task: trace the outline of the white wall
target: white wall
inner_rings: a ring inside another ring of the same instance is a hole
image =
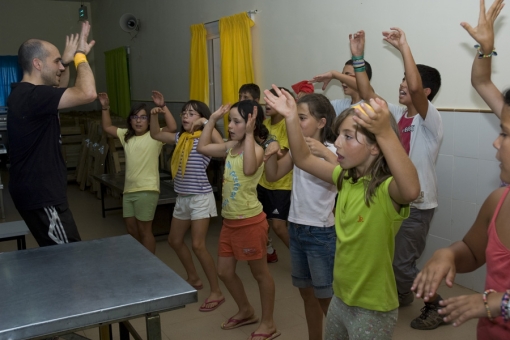
[[[491,145],[498,135],[500,121],[494,114],[466,112],[441,112],[444,126],[444,139],[441,146],[436,167],[438,182],[439,204],[432,221],[425,252],[419,262],[421,267],[431,256],[434,251],[462,239],[474,222],[480,208],[488,195],[500,185],[499,176],[500,172],[499,163],[495,158],[496,151]],[[467,274],[461,274],[457,276],[456,282],[466,287],[479,291],[484,291],[485,273],[485,265],[475,272]]]

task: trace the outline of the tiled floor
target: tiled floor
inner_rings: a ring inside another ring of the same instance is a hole
[[[207,289],[199,291],[199,302],[181,309],[161,314],[163,338],[175,340],[182,339],[246,339],[256,328],[255,324],[228,331],[221,330],[220,324],[229,317],[236,313],[236,306],[225,287],[221,285],[227,302],[214,312],[204,313],[198,312],[198,307],[207,296]],[[307,330],[303,306],[298,290],[291,285],[289,256],[284,246],[277,238],[272,237],[279,256],[279,263],[269,264],[276,286],[275,322],[282,334],[279,339],[307,339]],[[88,240],[125,234],[121,211],[108,212],[105,220],[101,216],[101,202],[89,192],[81,192],[76,184],[70,184],[68,190],[69,202],[83,239]],[[448,324],[431,331],[417,331],[409,327],[410,321],[417,316],[422,305],[418,300],[413,305],[399,309],[399,318],[393,339],[476,339],[476,321],[472,320],[458,329]],[[260,308],[258,288],[250,273],[249,268],[244,262],[239,262],[237,270],[243,280],[248,296],[259,316]],[[157,256],[181,276],[185,275],[183,268],[173,251],[166,242],[166,237],[158,238]],[[208,235],[207,246],[215,258],[220,227],[220,220],[216,218],[212,220]],[[7,190],[4,190],[6,221],[21,220],[11,201]],[[440,290],[440,294],[444,297],[474,293],[469,290],[459,286],[449,289],[444,285]],[[142,318],[131,321],[141,336],[145,339],[145,320]],[[99,339],[98,329],[90,329],[77,333],[91,339]],[[0,242],[0,251],[16,251],[16,242]],[[27,239],[27,247],[32,248],[38,246],[30,235]],[[113,326],[114,339],[118,339],[118,328]],[[196,262],[197,267],[205,282],[205,276],[201,270],[200,265]],[[111,199],[111,205],[120,203]],[[188,245],[190,240],[188,233]]]

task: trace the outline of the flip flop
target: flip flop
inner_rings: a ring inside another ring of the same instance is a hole
[[[199,309],[199,311],[204,312],[208,312],[212,311],[216,309],[222,304],[225,302],[225,298],[223,297],[222,299],[216,300],[208,300],[206,297],[204,304],[206,305],[209,303],[215,303],[217,304],[212,307],[205,307],[207,306],[202,307],[202,305]]]
[[[252,332],[250,338],[250,340],[256,337],[262,337],[262,340],[271,340],[276,338],[281,335],[281,333],[275,330],[274,332],[270,334],[258,333]]]
[[[198,290],[202,290],[203,288],[203,284],[199,285],[192,285],[190,284],[194,289],[198,291]]]
[[[221,328],[225,330],[228,330],[237,328],[246,325],[256,323],[260,320],[254,315],[251,316],[251,317],[239,320],[232,317],[227,320],[226,322],[222,323]],[[230,324],[231,323],[234,325],[229,327],[225,327],[226,324]]]

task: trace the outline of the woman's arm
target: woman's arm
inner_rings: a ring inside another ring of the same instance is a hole
[[[166,132],[161,130],[159,123],[158,114],[164,112],[166,117],[167,114],[171,116],[171,114],[167,109],[166,113],[161,107],[156,107],[151,110],[150,133],[151,137],[156,140],[169,144],[175,144],[176,133]]]
[[[158,107],[162,109],[165,114],[166,127],[164,127],[162,131],[165,132],[169,132],[176,133],[177,131],[177,124],[171,113],[166,105],[163,95],[158,91],[152,91],[152,97],[154,104]],[[166,114],[169,113],[169,115]]]
[[[224,157],[227,150],[231,148],[238,143],[235,141],[230,141],[226,143],[213,143],[213,132],[215,129],[216,122],[224,116],[230,109],[230,104],[225,104],[227,105],[222,105],[219,109],[210,116],[209,121],[204,127],[197,146],[197,151],[200,153],[210,157]]]
[[[118,137],[117,132],[117,127],[112,125],[112,120],[111,122],[109,99],[107,93],[99,93],[98,98],[101,104],[102,108],[102,128],[105,132],[114,137]]]
[[[320,159],[312,155],[304,139],[299,122],[295,100],[289,93],[273,85],[273,88],[276,92],[278,96],[274,96],[268,89],[264,91],[266,103],[285,117],[290,148],[294,164],[301,169],[329,183],[334,184],[332,177],[335,165],[324,161],[323,166],[317,167],[317,163]]]
[[[248,119],[246,125],[244,145],[243,156],[243,173],[247,176],[251,176],[255,174],[261,165],[263,161],[264,155],[264,151],[261,147],[256,144],[254,136],[255,125],[257,114],[257,107],[255,106],[253,110],[253,114],[248,114]]]
[[[293,169],[293,162],[289,152],[282,157],[278,161],[276,153],[269,157],[265,164],[265,174],[267,181],[271,182],[275,182],[283,177]]]

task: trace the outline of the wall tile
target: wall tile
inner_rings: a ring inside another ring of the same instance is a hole
[[[443,139],[442,143],[440,147],[439,154],[448,155],[454,155],[454,139],[455,117],[455,112],[440,112],[442,118],[443,126]]]
[[[480,113],[479,120],[479,159],[494,161],[495,157],[496,151],[492,144],[498,135],[500,131],[500,119],[494,114]]]
[[[454,155],[457,156],[473,158],[478,158],[478,144],[479,122],[479,113],[471,112],[455,112],[454,143]]]
[[[467,202],[458,200],[452,200],[452,213],[451,236],[451,241],[454,242],[461,240],[467,232],[471,227],[475,220],[478,212],[478,206],[474,203]]]
[[[447,240],[451,240],[451,227],[452,207],[451,205],[452,199],[440,196],[438,199],[438,206],[435,211],[431,224],[429,232],[430,235],[436,236]]]
[[[454,156],[448,155],[439,154],[436,164],[436,169],[438,192],[438,196],[448,198],[452,198],[453,178],[453,174]]]
[[[499,187],[501,182],[500,177],[499,178],[501,169],[499,166],[500,163],[496,161],[478,160],[478,167],[477,190],[477,196],[476,203],[481,206],[485,200],[489,195],[493,191]]]
[[[478,165],[478,160],[469,158],[454,156],[453,177],[453,185],[452,198],[455,199],[475,203],[476,201]]]

